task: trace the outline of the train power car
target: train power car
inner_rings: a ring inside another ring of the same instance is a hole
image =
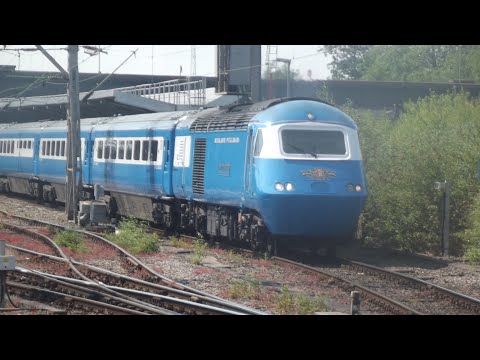
[[[196,233],[208,238],[248,242],[253,248],[271,250],[277,242],[328,248],[332,248],[352,238],[367,195],[356,125],[352,119],[335,107],[315,99],[288,98],[234,106],[181,112],[171,112],[81,120],[84,198],[91,198],[95,186],[103,186],[110,216],[126,215],[156,222],[169,228]],[[0,190],[26,193],[46,201],[65,201],[65,165],[66,121],[57,121],[16,125],[6,125],[0,128]]]

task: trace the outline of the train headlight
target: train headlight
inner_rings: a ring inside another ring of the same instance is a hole
[[[348,184],[347,187],[347,191],[351,192],[355,191],[355,188],[353,184]]]
[[[289,182],[285,183],[285,188],[287,191],[291,191],[295,188],[294,187],[292,183],[287,183]]]
[[[361,185],[357,185],[356,184],[355,189],[357,192],[361,192],[362,190],[362,186]]]
[[[277,182],[276,184],[275,182],[275,189],[278,191],[283,191],[284,189],[284,185],[281,183]]]

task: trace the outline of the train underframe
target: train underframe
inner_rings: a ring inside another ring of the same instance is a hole
[[[112,219],[117,219],[121,216],[128,216],[150,221],[170,231],[198,236],[208,241],[225,241],[247,245],[254,251],[261,253],[277,254],[278,248],[282,245],[293,244],[308,248],[316,254],[320,248],[324,249],[327,256],[334,256],[337,243],[333,240],[325,242],[322,246],[318,246],[318,238],[306,239],[272,236],[264,222],[259,214],[251,210],[191,201],[180,200],[173,197],[165,197],[161,199],[153,199],[149,197],[106,190],[104,199],[107,204],[107,215]],[[0,193],[7,193],[11,192],[29,195],[38,201],[53,204],[57,202],[65,202],[65,185],[52,183],[35,178],[28,179],[0,176]],[[93,186],[84,186],[81,196],[82,200],[90,200],[94,199]]]
[[[28,195],[40,202],[49,203],[54,205],[57,202],[64,202],[65,200],[64,193],[65,195],[65,185],[52,183],[48,181],[45,181],[35,177],[30,179],[15,177],[0,176],[0,193],[10,193],[10,192]]]
[[[111,217],[132,216],[152,221],[156,224],[177,234],[183,233],[202,238],[208,241],[225,241],[245,245],[259,253],[267,253],[271,255],[276,255],[279,249],[286,249],[297,248],[306,249],[315,254],[322,254],[327,257],[335,257],[337,247],[339,239],[321,239],[314,237],[273,236],[261,217],[256,211],[194,201],[180,200],[172,197],[164,200],[156,200],[149,198],[131,195],[115,193],[110,193],[110,198],[108,202],[108,212]],[[151,213],[146,213],[146,209],[151,209]]]

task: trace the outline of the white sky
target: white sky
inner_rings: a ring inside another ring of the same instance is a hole
[[[182,75],[190,75],[191,53],[191,45],[93,45],[103,47],[108,54],[100,54],[100,73],[109,73],[116,69],[134,50],[138,49],[135,57],[131,57],[125,64],[115,72],[119,74],[180,75],[180,66],[182,66]],[[278,45],[278,57],[292,59],[291,70],[299,70],[302,78],[308,80],[307,72],[310,68],[312,75],[311,79],[326,79],[331,75],[326,65],[331,60],[324,56],[322,52],[318,52],[319,45]],[[30,48],[36,48],[32,45],[7,45],[6,51],[0,51],[0,65],[17,65],[17,70],[32,71],[58,71],[40,51],[9,51],[9,49]],[[216,76],[215,61],[215,53],[216,45],[196,45],[196,76]],[[80,47],[79,56],[80,72],[99,73],[99,56],[90,56]],[[67,45],[41,45],[47,49],[58,49],[48,51],[59,63],[63,68],[67,69],[67,50],[57,50]],[[262,45],[262,66],[265,62],[266,46]],[[1,44],[0,50],[4,48]]]

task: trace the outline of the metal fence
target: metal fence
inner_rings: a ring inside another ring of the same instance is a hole
[[[206,78],[203,77],[199,80],[191,81],[180,79],[171,80],[157,83],[146,84],[117,89],[124,93],[128,93],[177,105],[185,105],[204,106],[206,99]]]

